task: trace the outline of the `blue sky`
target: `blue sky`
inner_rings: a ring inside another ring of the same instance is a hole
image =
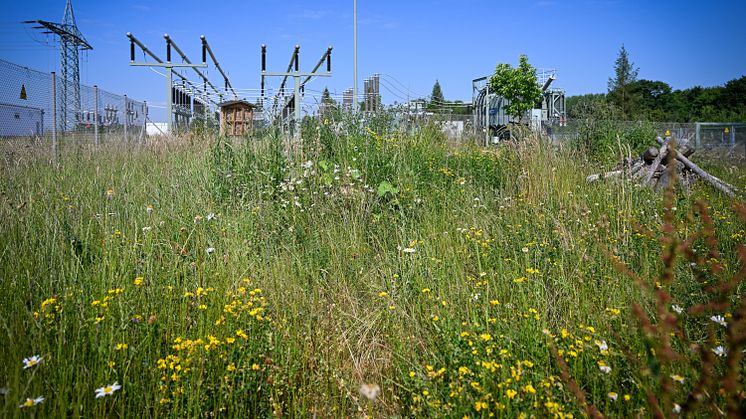
[[[536,1],[467,0],[456,1],[358,0],[359,89],[363,79],[377,72],[385,75],[380,86],[385,104],[429,94],[437,78],[447,100],[471,100],[471,79],[491,73],[498,62],[517,63],[519,53],[527,54],[533,66],[557,69],[556,87],[564,87],[569,95],[605,92],[620,45],[625,45],[642,78],[665,81],[675,88],[718,85],[746,74],[746,48],[745,1],[588,1],[540,0]],[[256,98],[260,78],[260,44],[268,44],[268,70],[285,71],[294,44],[301,44],[301,68],[309,71],[329,44],[333,46],[333,77],[315,79],[308,87],[308,102],[326,86],[337,95],[353,84],[352,0],[344,1],[172,1],[107,1],[73,0],[78,26],[95,50],[81,55],[81,82],[158,105],[166,103],[162,76],[145,68],[128,66],[129,52],[125,32],[131,32],[165,59],[164,33],[168,33],[193,61],[200,61],[199,35],[205,35],[233,84],[252,101]],[[57,70],[59,53],[51,39],[18,22],[33,19],[61,21],[65,0],[7,1],[0,22],[0,58],[43,71]],[[214,84],[222,86],[216,70],[210,69]],[[268,86],[277,86],[279,80],[272,80]]]

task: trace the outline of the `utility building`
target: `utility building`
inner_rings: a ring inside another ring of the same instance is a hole
[[[253,123],[254,105],[244,100],[231,100],[217,104],[220,109],[220,134],[230,136],[242,136],[250,134],[253,128]]]

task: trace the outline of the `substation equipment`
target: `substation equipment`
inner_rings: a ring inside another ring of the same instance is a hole
[[[510,137],[511,127],[518,125],[528,126],[535,132],[551,133],[554,126],[564,126],[566,122],[565,91],[560,88],[550,88],[551,83],[556,79],[556,72],[552,70],[538,70],[537,75],[537,83],[541,86],[542,98],[534,107],[519,118],[507,113],[506,109],[510,104],[510,100],[489,91],[489,75],[472,80],[472,102],[474,106],[474,134],[484,133],[485,143],[494,142]]]

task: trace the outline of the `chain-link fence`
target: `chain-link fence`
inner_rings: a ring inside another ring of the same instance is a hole
[[[685,143],[691,147],[699,149],[719,149],[734,153],[746,154],[746,123],[726,122],[706,122],[686,123],[664,122],[624,121],[605,121],[569,120],[565,126],[559,127],[553,127],[550,135],[555,143],[567,143],[578,139],[584,135],[590,135],[601,130],[611,130],[622,132],[644,127],[656,132],[660,137],[671,137],[681,144]]]
[[[6,138],[48,138],[54,143],[59,140],[85,140],[97,143],[111,141],[143,141],[145,134],[147,111],[146,102],[140,102],[98,88],[66,82],[54,73],[45,73],[25,67],[0,59],[0,140]]]

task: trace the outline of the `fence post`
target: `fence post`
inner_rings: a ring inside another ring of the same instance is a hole
[[[93,85],[94,103],[94,140],[95,146],[99,146],[99,100],[98,89],[97,85]]]
[[[123,113],[124,121],[124,138],[125,142],[127,140],[128,132],[128,105],[127,96],[125,93],[124,98],[124,109]]]
[[[56,91],[56,73],[51,71],[52,85],[52,117],[53,121],[52,126],[52,146],[53,158],[56,158],[57,142],[57,114]]]
[[[730,145],[731,147],[735,147],[736,143],[735,140],[736,140],[735,136],[735,132],[736,128],[735,125],[731,125],[730,130]]]
[[[140,138],[140,143],[143,144],[145,143],[145,137],[147,134],[146,129],[147,131],[148,110],[147,101],[143,101],[143,124],[141,133]]]
[[[489,116],[490,107],[489,98],[489,81],[485,88],[485,121],[484,125],[485,133],[485,147],[489,145],[489,121],[490,123]]]

